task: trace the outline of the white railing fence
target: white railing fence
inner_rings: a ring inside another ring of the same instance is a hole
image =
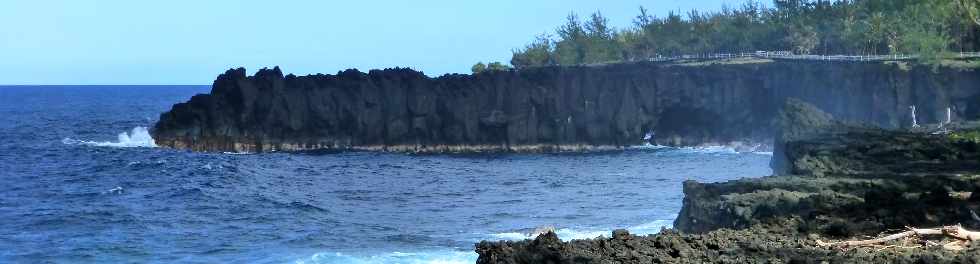
[[[718,59],[741,58],[758,58],[775,59],[798,60],[833,61],[892,61],[913,60],[918,58],[918,55],[902,54],[878,55],[799,55],[784,51],[760,51],[752,53],[721,53],[699,54],[692,54],[676,56],[656,56],[647,60],[657,62],[668,61],[698,59]],[[980,58],[980,52],[960,52],[955,54],[956,58]]]

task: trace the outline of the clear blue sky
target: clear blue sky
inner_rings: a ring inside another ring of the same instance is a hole
[[[624,0],[604,1],[564,0],[404,1],[400,0],[316,1],[179,0],[157,1],[113,0],[0,0],[0,84],[210,84],[215,76],[228,68],[245,67],[252,73],[260,67],[280,65],[285,72],[301,75],[313,73],[332,73],[349,68],[369,69],[402,66],[421,70],[431,76],[457,72],[466,73],[475,61],[509,61],[511,49],[524,45],[537,34],[553,31],[570,11],[584,15],[599,10],[617,27],[628,26],[641,5],[662,16],[671,10],[719,10],[723,4],[738,5],[744,0]]]

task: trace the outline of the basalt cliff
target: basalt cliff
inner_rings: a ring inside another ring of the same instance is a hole
[[[776,132],[773,120],[786,98],[798,98],[815,105],[844,120],[894,128],[911,124],[909,106],[917,105],[919,122],[936,122],[946,117],[946,107],[952,108],[954,118],[975,118],[980,116],[980,73],[977,69],[933,68],[900,63],[860,62],[780,61],[749,59],[743,60],[613,64],[593,66],[547,67],[432,78],[411,69],[374,70],[365,73],[350,69],[334,75],[284,76],[279,68],[263,69],[248,77],[244,69],[232,69],[217,77],[210,94],[200,94],[162,114],[151,133],[159,146],[205,151],[255,152],[353,149],[414,152],[537,151],[566,151],[619,148],[645,142],[666,145],[691,145],[741,143],[748,145],[771,142]]]
[[[950,127],[949,133],[937,134],[905,129],[883,129],[837,120],[806,103],[790,99],[778,118],[777,153],[785,158],[785,163],[777,164],[784,173],[776,176],[717,183],[685,182],[683,207],[674,223],[674,229],[666,229],[655,235],[635,236],[624,230],[614,231],[611,236],[585,240],[562,241],[553,233],[542,234],[533,240],[517,241],[482,242],[476,245],[479,264],[500,263],[980,263],[980,242],[972,241],[962,250],[950,250],[942,246],[951,240],[920,241],[916,238],[892,241],[875,246],[839,247],[824,244],[844,240],[862,239],[900,232],[910,227],[927,228],[960,224],[967,229],[980,229],[980,161],[980,123],[964,123]]]

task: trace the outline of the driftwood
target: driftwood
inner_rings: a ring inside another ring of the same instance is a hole
[[[974,241],[980,240],[980,232],[967,230],[958,225],[953,226],[946,226],[939,228],[929,228],[925,229],[915,228],[908,228],[907,231],[873,239],[863,240],[857,240],[833,242],[816,241],[819,246],[824,247],[840,247],[844,248],[849,247],[872,246],[895,240],[905,239],[920,238],[927,236],[940,236],[955,239],[955,241],[943,245],[943,248],[949,250],[961,250]]]

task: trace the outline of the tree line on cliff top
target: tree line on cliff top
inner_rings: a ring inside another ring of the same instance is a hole
[[[976,0],[775,0],[772,8],[756,2],[747,2],[736,8],[723,7],[719,12],[690,11],[685,14],[671,12],[665,17],[656,17],[642,6],[630,27],[617,29],[610,26],[607,18],[597,12],[584,19],[573,13],[568,16],[566,22],[555,30],[554,35],[542,34],[524,47],[515,49],[510,64],[517,68],[553,65],[568,65],[643,60],[651,58],[699,54],[752,52],[757,51],[790,51],[796,54],[848,54],[852,55],[919,54],[924,61],[945,57],[951,51],[980,51],[980,1]],[[473,69],[483,71],[491,68],[477,65]]]

